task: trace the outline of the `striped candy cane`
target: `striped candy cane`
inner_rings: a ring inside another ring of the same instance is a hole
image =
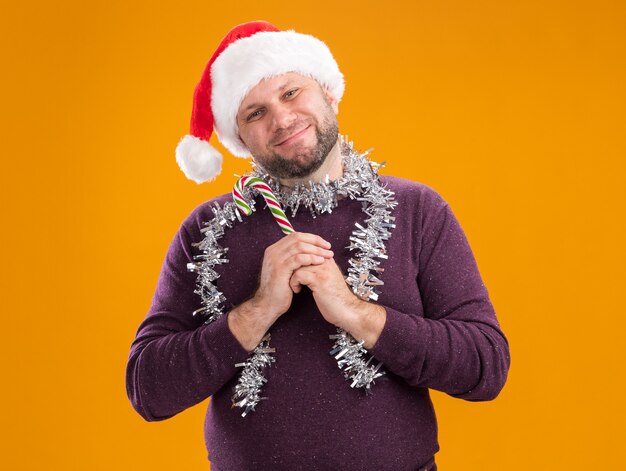
[[[284,234],[289,234],[295,232],[276,197],[270,187],[261,179],[257,177],[243,176],[236,183],[232,192],[234,201],[240,211],[249,216],[253,211],[246,201],[243,195],[243,187],[252,187],[257,189],[263,196],[269,208],[281,229]]]

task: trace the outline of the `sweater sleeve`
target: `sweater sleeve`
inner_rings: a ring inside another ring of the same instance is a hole
[[[406,314],[385,306],[387,317],[382,333],[370,352],[392,372],[402,377],[412,386],[432,388],[456,397],[474,401],[490,400],[496,397],[503,387],[507,377],[510,361],[508,341],[501,330],[466,236],[450,207],[438,194],[433,191],[428,198],[432,204],[430,209],[421,211],[421,242],[419,246],[419,273],[416,281],[420,290],[425,317]]]
[[[239,371],[235,364],[244,360],[250,355],[239,343],[228,327],[227,313],[210,324],[203,324],[204,319],[196,319],[191,313],[200,306],[200,297],[194,293],[197,274],[187,271],[187,263],[193,261],[190,238],[183,223],[173,239],[166,254],[149,311],[138,329],[131,347],[126,369],[126,384],[127,394],[134,409],[147,421],[157,421],[169,418],[211,396]]]

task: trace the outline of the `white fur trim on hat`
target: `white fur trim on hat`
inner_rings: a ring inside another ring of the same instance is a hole
[[[248,37],[239,39],[226,48],[216,59],[211,67],[212,89],[212,106],[215,128],[219,141],[234,155],[240,157],[250,157],[250,152],[238,136],[238,128],[236,118],[240,104],[249,92],[263,79],[291,72],[296,72],[312,78],[329,90],[339,102],[342,98],[345,87],[344,79],[334,58],[325,43],[315,37],[290,30],[277,32],[260,32]]]
[[[180,141],[176,148],[176,161],[186,177],[194,181],[199,184],[215,179],[221,172],[223,157],[210,143],[206,141],[191,135],[185,135]]]

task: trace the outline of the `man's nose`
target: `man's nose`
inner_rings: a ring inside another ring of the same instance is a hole
[[[297,114],[289,106],[279,105],[274,108],[272,112],[272,119],[275,130],[288,128],[297,118]]]

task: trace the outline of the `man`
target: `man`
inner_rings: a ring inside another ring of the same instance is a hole
[[[283,32],[262,21],[235,27],[224,39],[209,62],[195,93],[190,133],[177,146],[177,161],[188,177],[200,182],[218,176],[222,157],[207,143],[214,128],[227,149],[237,156],[252,155],[256,167],[250,176],[263,178],[289,213],[295,232],[283,236],[258,191],[241,188],[243,198],[256,207],[251,217],[242,218],[230,195],[222,195],[197,207],[183,222],[166,255],[152,305],[133,342],[127,367],[127,391],[133,406],[146,421],[165,420],[211,396],[205,422],[205,439],[212,470],[436,470],[437,424],[428,389],[433,388],[470,401],[495,399],[506,381],[509,365],[509,350],[465,235],[448,204],[430,186],[376,173],[378,167],[339,136],[336,115],[345,86],[333,56],[319,39],[291,31]]]

